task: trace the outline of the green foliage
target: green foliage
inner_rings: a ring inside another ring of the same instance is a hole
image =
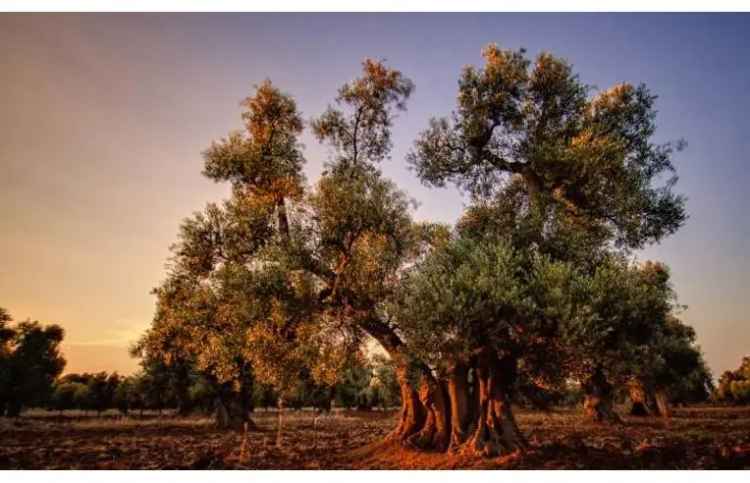
[[[269,198],[270,203],[276,203],[284,196],[293,195],[300,190],[301,184],[304,180],[301,170],[304,160],[301,154],[297,136],[302,130],[302,120],[297,111],[295,101],[274,87],[268,79],[256,88],[255,95],[244,100],[241,105],[246,109],[241,115],[247,129],[245,134],[236,132],[217,143],[215,142],[204,152],[205,164],[204,175],[217,181],[231,181],[236,189],[243,192],[248,191],[258,199]]]
[[[305,190],[301,167],[304,161],[296,138],[303,128],[293,100],[267,82],[243,103],[246,134],[234,133],[204,151],[205,174],[214,180],[232,182],[232,197],[221,206],[213,204],[183,223],[167,280],[156,291],[157,309],[153,325],[134,351],[146,360],[157,361],[172,369],[186,365],[239,393],[245,385],[242,374],[253,374],[247,384],[271,385],[283,398],[291,399],[310,384],[323,387],[335,385],[351,353],[359,346],[362,334],[357,322],[372,312],[375,304],[395,285],[393,275],[401,264],[401,257],[412,248],[414,232],[408,214],[409,200],[371,166],[385,157],[390,148],[390,126],[395,110],[403,110],[412,84],[399,73],[378,62],[365,61],[361,78],[341,88],[336,109],[331,108],[312,125],[319,139],[330,143],[339,153],[330,170],[313,190]]]
[[[546,211],[559,209],[589,229],[607,230],[611,238],[626,246],[637,247],[674,232],[685,220],[684,199],[671,193],[674,176],[661,186],[653,186],[659,178],[674,171],[671,158],[674,149],[683,145],[655,145],[651,140],[655,130],[655,98],[645,86],[619,85],[589,97],[590,88],[581,83],[568,63],[547,53],[540,54],[532,65],[524,50],[509,51],[490,44],[482,51],[486,63],[482,68],[466,67],[459,78],[458,106],[451,119],[433,119],[417,141],[409,161],[426,184],[440,187],[451,181],[481,199],[502,191],[512,182],[521,184],[536,215],[544,217]]]
[[[719,401],[740,404],[750,404],[750,357],[744,357],[739,368],[734,371],[725,371],[720,378],[718,386],[714,393],[714,398]]]
[[[562,328],[563,343],[572,349],[570,360],[572,369],[581,371],[581,376],[592,373],[596,367],[603,368],[609,377],[623,380],[633,374],[644,374],[654,369],[654,357],[659,357],[652,343],[673,309],[674,294],[668,282],[669,276],[666,267],[660,264],[647,263],[641,266],[633,265],[621,257],[612,256],[597,266],[592,274],[579,277],[577,288],[579,305],[574,317],[566,320]]]
[[[378,405],[385,409],[399,406],[401,399],[400,390],[393,361],[386,357],[379,355],[375,355],[371,362],[373,373],[373,378],[370,383],[371,395],[372,393],[371,405],[374,406]]]
[[[128,377],[120,380],[114,392],[112,402],[114,407],[118,409],[118,411],[124,415],[127,415],[129,411],[133,407],[136,402],[137,395],[135,393],[136,388],[132,377]]]
[[[337,107],[329,106],[325,113],[311,123],[312,130],[319,140],[329,143],[337,152],[337,156],[332,167],[336,169],[362,165],[366,163],[377,163],[386,158],[391,149],[390,130],[395,110],[405,110],[407,100],[414,88],[413,83],[398,71],[386,67],[382,62],[367,59],[362,63],[363,76],[350,83],[345,84],[339,89],[336,101]]]
[[[660,328],[659,332],[651,344],[653,352],[659,356],[642,379],[653,386],[665,389],[672,402],[683,403],[706,402],[714,388],[711,372],[706,365],[699,347],[695,343],[696,335],[694,329],[684,324],[674,316],[670,316]]]
[[[88,386],[80,383],[75,383],[75,391],[73,397],[75,407],[80,409],[85,410],[91,409],[91,397],[90,390]]]
[[[113,403],[116,390],[120,382],[120,377],[115,373],[109,375],[105,372],[100,372],[92,376],[88,381],[89,397],[90,398],[88,408],[96,411],[100,413],[107,409],[113,407]]]
[[[408,160],[424,183],[440,187],[451,181],[472,194],[472,203],[454,228],[428,223],[414,223],[409,213],[414,203],[377,169],[390,154],[392,121],[405,107],[414,85],[400,72],[372,59],[364,62],[361,76],[340,89],[334,104],[309,124],[315,136],[334,152],[319,182],[305,186],[302,149],[297,139],[304,126],[293,99],[267,81],[243,102],[245,129],[212,144],[204,153],[206,177],[233,185],[230,200],[210,205],[182,224],[166,280],[154,291],[158,302],[153,324],[134,351],[144,359],[144,373],[133,382],[137,394],[150,394],[152,386],[169,388],[170,397],[205,401],[228,389],[267,403],[273,396],[294,405],[319,405],[333,392],[338,405],[368,407],[394,404],[400,395],[393,365],[417,362],[440,376],[455,361],[467,362],[484,348],[517,361],[522,383],[565,398],[567,378],[583,378],[598,367],[617,380],[634,376],[686,398],[710,379],[692,335],[674,317],[676,307],[667,269],[662,264],[633,265],[626,253],[675,232],[686,220],[683,198],[672,193],[675,178],[671,155],[682,145],[655,145],[655,98],[645,86],[619,85],[596,94],[579,80],[568,63],[545,52],[532,63],[522,51],[507,51],[490,44],[484,51],[485,66],[465,68],[459,79],[458,105],[451,119],[435,119],[417,141]],[[364,363],[356,354],[369,334],[398,360]]]
[[[357,407],[363,409],[372,407],[368,398],[369,395],[368,390],[373,377],[372,369],[362,361],[359,361],[346,367],[340,381],[335,388],[335,402],[337,407],[353,408]]]
[[[406,275],[398,301],[393,310],[406,337],[411,352],[434,367],[443,369],[454,360],[467,360],[481,347],[492,347],[511,353],[517,353],[536,343],[551,343],[556,325],[571,316],[570,286],[573,275],[570,267],[533,252],[517,250],[505,241],[479,241],[458,237],[436,249]]]
[[[85,387],[83,384],[74,382],[60,383],[59,382],[55,384],[52,396],[50,402],[50,408],[61,412],[67,410],[73,409],[77,407],[76,394],[80,389],[81,387]]]
[[[274,391],[273,386],[266,384],[255,384],[253,390],[253,403],[255,407],[260,407],[264,408],[277,407],[279,395]]]
[[[53,393],[53,382],[62,371],[65,365],[65,360],[59,352],[59,347],[64,335],[63,329],[57,325],[42,326],[38,321],[28,321],[20,322],[12,326],[7,323],[12,320],[6,310],[0,310],[0,415],[17,416],[24,407],[47,404]]]

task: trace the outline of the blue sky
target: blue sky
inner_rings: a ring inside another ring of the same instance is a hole
[[[200,152],[214,140],[241,126],[238,102],[266,77],[295,97],[306,119],[321,113],[342,83],[356,76],[363,57],[383,58],[415,81],[416,89],[407,109],[395,122],[393,158],[383,164],[383,171],[420,203],[416,217],[453,222],[466,202],[454,189],[436,190],[422,187],[403,159],[430,116],[446,115],[454,106],[459,71],[465,64],[479,64],[481,47],[492,41],[509,48],[526,47],[532,56],[543,50],[569,59],[584,82],[603,89],[620,82],[645,83],[658,95],[658,141],[686,139],[689,147],[674,158],[680,177],[677,190],[687,195],[690,220],[680,232],[638,256],[666,261],[671,267],[681,302],[689,307],[682,317],[698,331],[699,340],[715,373],[737,366],[750,347],[747,241],[749,228],[746,159],[750,142],[747,116],[750,111],[750,16],[741,14],[116,14],[0,15],[0,128],[4,134],[0,149],[0,303],[18,317],[60,322],[68,329],[66,348],[71,370],[134,369],[124,349],[150,322],[154,302],[149,292],[164,275],[164,264],[182,218],[227,194],[227,188],[202,178]],[[329,153],[305,132],[308,179],[315,181]]]

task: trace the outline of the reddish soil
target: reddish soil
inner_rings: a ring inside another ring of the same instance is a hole
[[[677,408],[671,420],[626,417],[623,426],[605,426],[585,422],[578,411],[560,410],[547,413],[518,411],[518,422],[530,441],[530,449],[526,454],[484,459],[455,454],[420,453],[382,442],[383,438],[394,425],[395,413],[373,412],[369,413],[345,412],[316,418],[309,411],[285,413],[279,447],[276,414],[259,412],[254,416],[260,431],[248,433],[243,447],[243,432],[215,430],[207,418],[131,417],[60,416],[35,412],[15,420],[0,420],[0,469],[400,469],[750,469],[750,408]]]

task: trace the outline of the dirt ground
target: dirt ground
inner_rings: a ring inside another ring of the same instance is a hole
[[[15,420],[0,420],[0,469],[454,469],[750,469],[750,408],[695,407],[676,409],[673,417],[667,421],[656,418],[627,418],[624,426],[604,426],[585,422],[577,410],[557,410],[547,413],[517,410],[518,423],[529,439],[530,450],[522,456],[513,455],[491,459],[432,453],[419,453],[380,442],[394,425],[395,412],[341,412],[319,417],[307,411],[285,413],[280,440],[276,413],[257,412],[254,418],[260,429],[244,436],[242,432],[215,430],[208,418],[178,418],[156,415],[121,417],[106,415],[102,417],[33,412]]]

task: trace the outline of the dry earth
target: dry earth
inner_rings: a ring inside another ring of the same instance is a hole
[[[380,442],[394,424],[395,413],[375,411],[370,413],[342,412],[316,418],[311,411],[289,412],[284,415],[280,444],[276,414],[259,412],[254,417],[260,429],[244,437],[242,432],[215,430],[208,418],[177,418],[153,415],[122,418],[114,415],[99,417],[76,414],[60,417],[52,413],[32,412],[16,420],[0,420],[0,469],[407,469],[450,469],[454,468],[495,469],[750,469],[750,408],[695,407],[678,409],[669,421],[653,418],[627,418],[624,426],[610,427],[584,422],[578,411],[558,410],[549,413],[518,411],[519,424],[529,438],[530,448],[527,454],[490,459],[432,453],[419,453]]]

